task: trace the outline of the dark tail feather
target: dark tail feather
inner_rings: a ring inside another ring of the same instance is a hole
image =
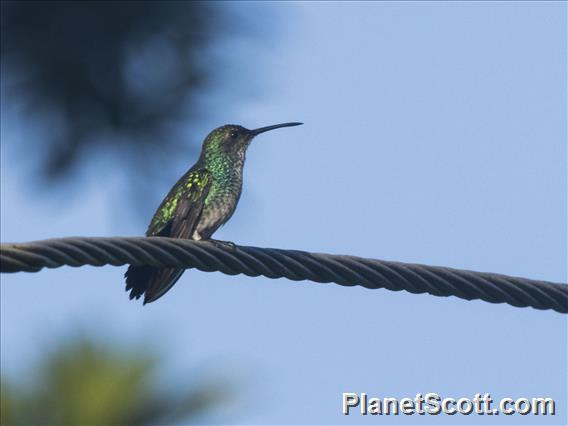
[[[130,291],[130,299],[138,299],[144,294],[144,304],[153,302],[162,296],[174,285],[184,272],[184,269],[166,268],[159,268],[148,266],[130,266],[125,274],[126,282],[126,291]]]

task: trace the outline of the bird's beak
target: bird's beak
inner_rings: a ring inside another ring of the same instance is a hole
[[[287,123],[283,123],[269,126],[263,127],[256,129],[250,131],[249,135],[254,136],[269,131],[279,128],[285,127],[289,127],[301,125],[304,123],[296,122],[289,122]]]

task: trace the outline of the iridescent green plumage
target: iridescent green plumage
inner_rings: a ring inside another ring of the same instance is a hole
[[[172,189],[158,208],[146,232],[146,236],[154,236],[159,235],[166,225],[174,219],[179,205],[185,200],[190,202],[197,203],[206,196],[207,190],[211,179],[208,171],[204,169],[198,170],[190,170]]]
[[[302,123],[286,123],[253,130],[249,130],[241,126],[226,125],[213,130],[205,139],[200,157],[197,162],[173,187],[157,209],[146,232],[146,236],[163,236],[199,240],[210,239],[214,232],[232,216],[240,197],[242,186],[242,175],[246,151],[253,138],[260,133],[277,128],[298,125]],[[149,303],[159,298],[171,288],[183,273],[184,269],[166,268],[158,268],[146,266],[138,267],[130,266],[125,274],[127,291],[130,290],[130,298],[138,298],[144,294],[144,303]]]

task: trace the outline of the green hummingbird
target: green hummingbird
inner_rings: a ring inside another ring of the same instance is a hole
[[[250,130],[238,125],[226,125],[216,128],[205,138],[199,159],[175,184],[161,203],[154,215],[146,232],[146,236],[158,236],[198,240],[210,240],[214,232],[231,218],[234,212],[242,191],[243,169],[247,149],[254,137],[262,133],[279,128],[302,125],[298,122],[289,122]],[[177,281],[183,273],[185,269],[167,268],[160,268],[149,266],[130,266],[125,274],[126,282],[126,291],[130,291],[130,299],[144,297],[144,304],[152,302],[164,295]]]

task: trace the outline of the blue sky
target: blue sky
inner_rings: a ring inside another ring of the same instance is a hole
[[[287,121],[304,121],[305,125],[260,136],[250,147],[245,170],[245,187],[237,213],[215,236],[241,244],[320,251],[502,273],[558,282],[567,282],[566,17],[566,3],[412,3],[295,3],[256,3],[258,19],[281,19],[281,35],[267,42],[249,40],[231,45],[260,77],[251,95],[235,90],[243,100],[226,109],[219,104],[192,134],[204,134],[227,121],[253,127]],[[84,329],[111,341],[141,344],[164,353],[166,377],[181,381],[195,369],[239,382],[239,396],[214,420],[258,424],[566,424],[567,320],[561,314],[446,298],[308,283],[188,271],[172,291],[159,302],[146,306],[128,301],[121,278],[125,268],[84,267],[2,276],[1,297],[2,371],[23,372],[56,340]],[[129,189],[119,175],[104,177],[108,185],[92,185],[84,197],[40,196],[26,186],[12,145],[25,135],[25,118],[3,111],[1,175],[1,241],[22,241],[70,235],[142,235],[146,224],[117,211],[115,204]],[[367,418],[341,415],[341,392],[364,392],[376,396],[412,397],[421,391],[460,398],[488,392],[495,398],[549,396],[557,399],[559,415],[553,418],[456,416]],[[174,174],[180,176],[196,159],[190,158]],[[96,177],[97,163],[93,163],[90,174]],[[223,90],[231,90],[230,79]]]

